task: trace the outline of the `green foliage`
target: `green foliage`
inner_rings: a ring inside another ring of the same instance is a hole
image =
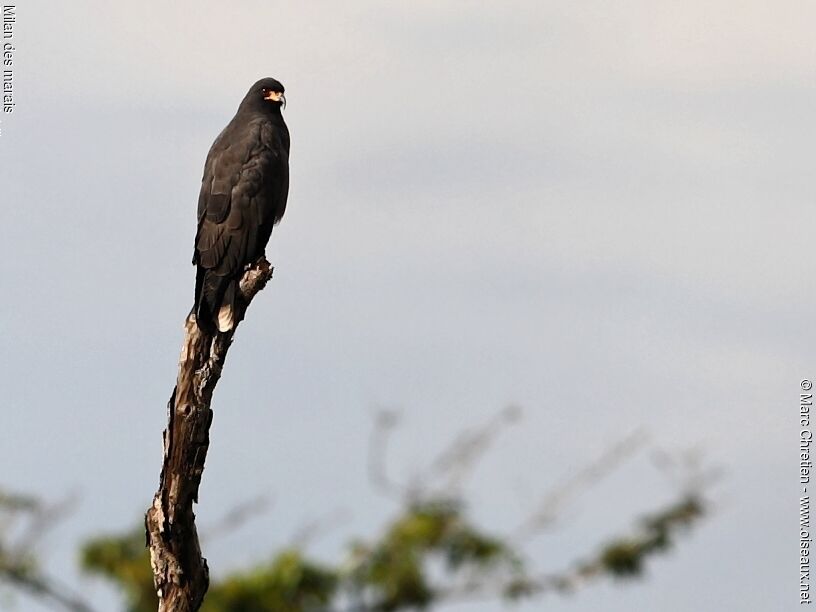
[[[497,536],[479,528],[468,518],[463,500],[431,492],[455,490],[451,487],[402,489],[404,506],[373,540],[354,540],[338,563],[330,565],[307,558],[300,549],[285,549],[271,556],[269,560],[222,577],[215,573],[200,611],[205,612],[325,612],[348,609],[357,612],[391,612],[422,609],[460,597],[516,601],[549,592],[567,592],[602,575],[625,579],[642,575],[647,560],[672,546],[680,533],[695,524],[705,513],[701,487],[708,479],[692,456],[685,462],[693,477],[677,502],[641,520],[632,532],[609,543],[589,559],[566,565],[567,570],[547,575],[532,574],[525,566],[521,548],[539,531],[540,511],[524,524],[513,538]],[[0,492],[0,585],[5,583],[76,612],[88,612],[88,605],[37,567],[33,546],[37,537],[65,505],[47,506],[34,497]],[[124,598],[127,612],[155,612],[158,603],[142,525],[122,534],[95,538],[85,544],[80,554],[83,570],[117,584]],[[435,471],[427,480],[445,476],[445,482],[455,482],[489,444],[492,435],[507,415],[483,428],[460,438],[433,463]],[[572,488],[592,482],[623,456],[632,443],[631,438],[604,455],[571,484]],[[392,492],[399,490],[382,474],[372,480]],[[230,526],[240,524],[241,512],[233,513]],[[385,441],[372,442],[372,448],[383,452]],[[393,426],[392,421],[380,421],[380,429]],[[565,488],[553,493],[562,502]]]
[[[314,612],[332,610],[340,598],[357,603],[354,609],[382,612],[428,608],[446,595],[445,587],[456,582],[456,577],[467,576],[466,585],[498,584],[495,594],[510,600],[527,598],[547,590],[567,590],[589,577],[605,574],[623,578],[641,575],[646,559],[670,546],[679,531],[689,526],[704,514],[701,498],[690,495],[662,511],[646,518],[634,534],[614,541],[602,549],[596,557],[563,574],[534,578],[526,572],[519,553],[503,540],[485,533],[467,521],[462,503],[456,500],[435,499],[413,502],[386,526],[381,536],[372,542],[353,542],[345,562],[332,567],[305,558],[300,550],[287,549],[277,554],[271,561],[212,582],[201,612]],[[82,561],[86,570],[115,582],[125,594],[128,612],[154,612],[157,603],[143,532],[140,528],[123,535],[95,539],[84,547]]]
[[[157,608],[158,600],[153,584],[153,578],[149,554],[145,544],[144,528],[140,527],[122,535],[96,538],[86,543],[81,552],[81,563],[84,570],[105,577],[118,585],[124,594],[128,612],[154,612]]]
[[[677,531],[690,526],[694,521],[702,516],[704,511],[702,502],[697,496],[689,495],[663,511],[644,520],[642,533],[612,542],[603,549],[599,557],[600,568],[616,577],[623,578],[637,576],[642,573],[644,562],[650,554],[664,550],[670,546]]]
[[[600,559],[602,564],[609,572],[615,576],[620,577],[632,576],[640,574],[642,567],[642,562],[645,556],[646,548],[639,542],[635,540],[619,540],[605,547]]]
[[[510,579],[504,586],[501,591],[501,596],[510,601],[516,601],[526,597],[530,597],[540,591],[542,587],[533,580],[521,574]]]
[[[299,552],[288,550],[281,553],[270,563],[242,573],[235,573],[220,581],[213,581],[201,610],[205,612],[306,612],[325,608],[333,596],[337,585],[337,577],[332,571],[302,558]],[[144,534],[141,528],[122,535],[98,538],[87,543],[82,550],[82,565],[86,571],[109,579],[121,588],[125,596],[128,612],[155,612],[158,601],[154,588],[149,556],[144,540]]]
[[[237,573],[211,586],[202,608],[202,612],[303,612],[325,610],[334,596],[338,581],[336,573],[330,569],[304,559],[299,551],[287,550],[279,554],[271,563],[243,573]]]
[[[501,560],[510,561],[514,558],[499,539],[484,534],[465,521],[459,502],[438,500],[412,505],[388,526],[382,538],[371,544],[357,543],[351,547],[350,562],[334,569],[307,559],[297,550],[284,550],[269,563],[212,582],[201,612],[308,612],[328,609],[340,589],[370,603],[367,608],[384,612],[412,607],[427,607],[437,596],[427,569],[431,559],[441,559],[448,573],[467,569],[484,572]],[[153,612],[157,603],[143,532],[139,529],[120,536],[98,538],[85,545],[82,556],[84,570],[111,580],[121,588],[125,596],[129,612]]]
[[[510,555],[501,541],[480,532],[465,521],[461,511],[461,503],[453,500],[432,500],[413,504],[392,523],[381,540],[370,547],[358,545],[355,550],[357,565],[351,576],[351,590],[374,600],[373,609],[387,611],[413,606],[420,608],[427,607],[435,598],[428,574],[428,562],[435,557],[444,561],[447,571],[454,572],[466,567],[477,570],[485,570],[502,558],[509,560]]]

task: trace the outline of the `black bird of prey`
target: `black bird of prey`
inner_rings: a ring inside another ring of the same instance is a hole
[[[198,327],[208,333],[228,331],[234,327],[237,285],[246,267],[263,255],[274,225],[279,222],[286,208],[289,183],[289,133],[280,111],[285,104],[284,85],[272,78],[263,78],[252,86],[239,106],[235,116],[218,136],[210,149],[206,160],[198,204],[198,228],[195,241],[193,264],[197,266],[194,311]]]

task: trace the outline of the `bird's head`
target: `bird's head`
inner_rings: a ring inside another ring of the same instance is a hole
[[[284,86],[276,79],[267,77],[260,80],[255,83],[246,94],[241,106],[262,110],[278,109],[285,107],[286,101],[284,94]]]

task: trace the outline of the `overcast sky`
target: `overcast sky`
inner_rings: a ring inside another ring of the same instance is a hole
[[[476,521],[500,533],[513,528],[543,493],[639,426],[650,432],[653,446],[674,450],[699,445],[727,475],[713,491],[715,513],[674,550],[650,565],[647,580],[623,586],[600,583],[565,599],[547,598],[548,610],[777,610],[796,603],[797,407],[800,378],[814,375],[813,145],[815,5],[808,2],[647,1],[525,2],[76,2],[58,4],[35,0],[17,6],[14,114],[1,116],[0,157],[4,222],[0,225],[2,438],[0,485],[53,498],[80,491],[77,511],[41,548],[50,570],[84,589],[101,610],[120,602],[104,583],[77,575],[74,552],[85,537],[137,525],[157,486],[166,403],[174,381],[184,318],[192,302],[194,270],[190,264],[200,177],[207,149],[256,78],[273,75],[286,85],[292,144],[290,205],[267,250],[276,275],[242,324],[214,400],[212,439],[197,512],[201,524],[212,523],[236,502],[268,492],[274,508],[239,532],[204,545],[214,576],[265,559],[307,521],[347,509],[346,524],[313,544],[312,554],[336,561],[351,534],[372,536],[397,507],[372,492],[365,473],[366,444],[378,407],[403,410],[392,461],[395,475],[408,479],[459,431],[482,423],[511,401],[523,407],[524,419],[500,439],[467,489]],[[672,497],[672,489],[642,454],[568,508],[560,530],[529,543],[535,568],[557,569]],[[445,612],[494,610],[492,604],[445,606]],[[518,606],[518,611],[540,610],[541,601]],[[28,600],[17,600],[17,610],[37,610]]]

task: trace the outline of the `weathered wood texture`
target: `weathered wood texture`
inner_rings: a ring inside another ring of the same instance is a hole
[[[193,503],[198,501],[198,492],[209,443],[209,430],[212,419],[211,398],[219,378],[238,323],[242,320],[252,299],[266,284],[272,276],[273,269],[265,258],[261,257],[246,271],[241,279],[235,326],[231,331],[210,336],[199,329],[192,314],[185,321],[185,336],[180,356],[177,383],[168,403],[168,425],[164,433],[164,455],[159,488],[145,517],[147,544],[149,548],[156,590],[159,597],[159,612],[195,612],[201,605],[209,583],[207,562],[202,556],[195,524]]]

